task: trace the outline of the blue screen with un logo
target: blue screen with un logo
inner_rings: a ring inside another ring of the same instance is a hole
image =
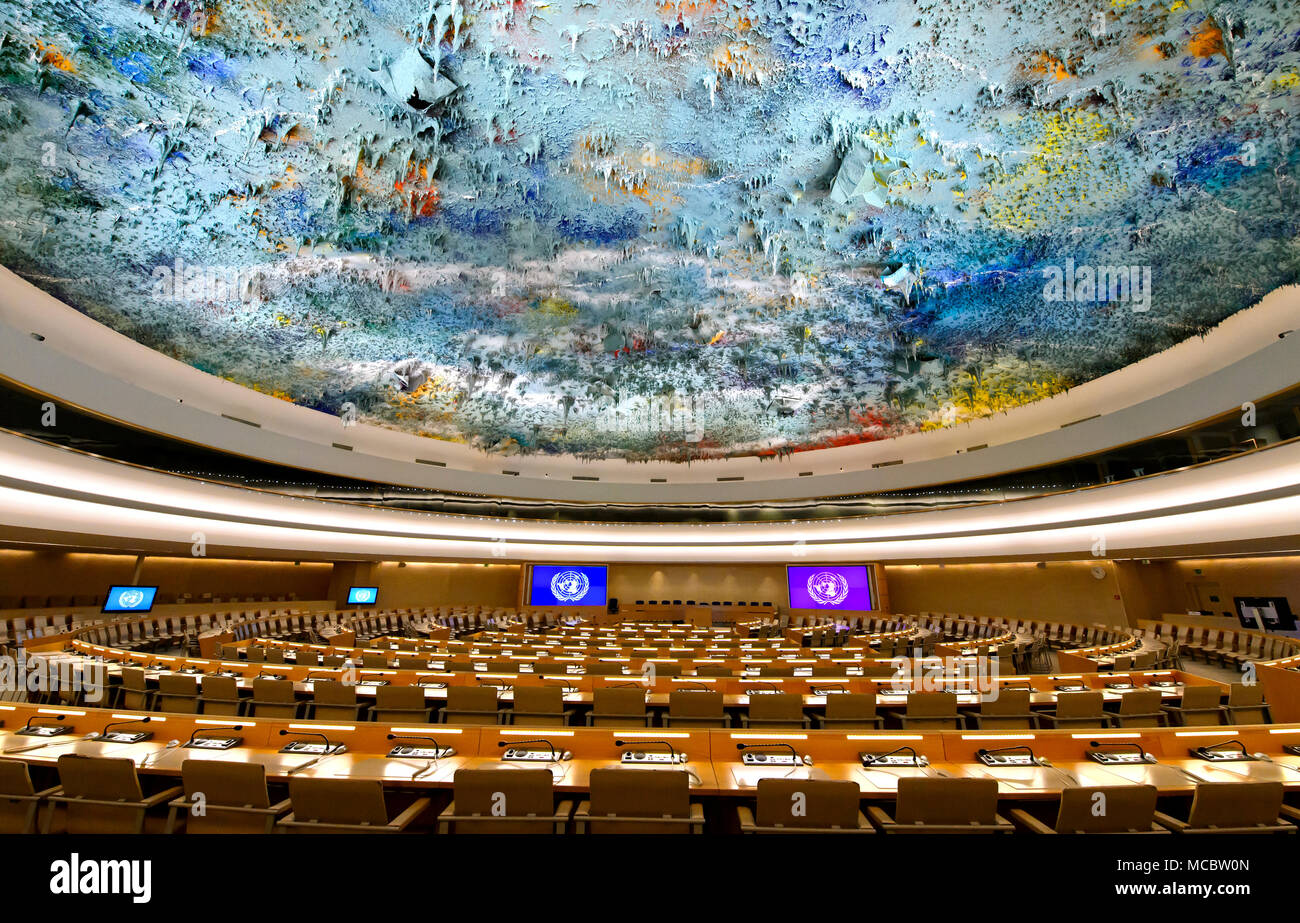
[[[350,605],[371,605],[377,603],[377,587],[354,587],[350,587],[347,602]]]
[[[149,587],[127,586],[114,586],[109,589],[103,609],[104,612],[147,612],[151,610],[157,590],[157,586]]]
[[[605,606],[607,601],[607,568],[603,566],[565,565],[535,565],[532,569],[529,604],[535,606]]]

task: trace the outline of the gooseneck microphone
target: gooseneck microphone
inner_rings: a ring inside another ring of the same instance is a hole
[[[86,736],[92,739],[101,739],[105,737],[110,729],[117,727],[135,724],[147,724],[152,722],[152,717],[147,716],[142,718],[113,722],[106,725],[99,731]]]
[[[497,744],[499,748],[516,747],[527,744],[544,744],[549,748],[552,754],[552,762],[559,762],[561,758],[560,752],[550,740],[544,739],[528,739],[530,740],[514,741],[500,740]]]
[[[432,757],[426,757],[425,765],[416,770],[412,775],[411,779],[416,779],[433,770],[439,760],[442,748],[437,739],[429,736],[396,735],[391,733],[386,736],[388,740],[415,740],[432,742],[434,749]],[[446,756],[451,756],[455,751],[451,748],[447,748]],[[413,755],[413,758],[421,758]]]
[[[1244,743],[1238,739],[1233,739],[1216,744],[1199,748],[1201,750],[1206,752],[1217,751],[1230,746],[1234,746],[1239,749],[1243,756],[1249,755],[1247,749]]]
[[[678,753],[670,741],[664,740],[649,740],[627,741],[620,739],[614,741],[615,746],[621,748],[626,746],[659,745],[665,747],[668,751],[674,763],[679,763]],[[685,762],[682,758],[681,762]]]
[[[341,744],[335,745],[326,735],[312,732],[291,732],[285,728],[279,731],[279,736],[286,736],[292,734],[297,737],[317,737],[325,742],[325,750],[321,755],[288,770],[287,774],[291,775],[315,765],[323,759],[338,752],[335,748],[342,748]]]
[[[1147,753],[1140,743],[1134,742],[1113,742],[1097,741],[1090,741],[1090,745],[1093,749],[1110,748],[1119,748],[1135,750],[1143,761],[1147,761]]]
[[[191,745],[198,736],[209,732],[224,731],[242,731],[244,726],[242,725],[229,726],[198,728],[194,730],[187,741],[186,746]]]
[[[5,753],[22,753],[34,751],[60,742],[61,741],[52,740],[41,743],[9,749],[2,751]],[[43,727],[45,726],[54,727],[58,726],[51,723],[39,725],[33,725],[33,721],[37,720],[37,715],[32,715],[28,720],[15,734],[19,734],[30,730],[34,727]],[[65,715],[57,715],[52,721],[61,722],[65,720]]]
[[[981,748],[975,752],[977,757],[1000,753],[1015,752],[1024,752],[1028,754],[1032,763],[1038,764],[1038,760],[1032,748],[1027,745],[1020,745],[1006,747],[989,749]]]
[[[435,755],[431,758],[437,761],[441,752],[442,748],[437,739],[431,736],[402,735],[390,734],[386,735],[386,740],[415,740],[431,742],[434,746]],[[447,756],[453,755],[454,751],[452,748],[447,748]]]
[[[18,732],[25,731],[32,729],[34,727],[33,722],[37,720],[38,716],[33,714]],[[63,722],[66,716],[61,714],[56,716],[52,720],[55,722]],[[47,724],[42,725],[35,725],[38,726],[54,726]]]
[[[910,746],[903,746],[887,752],[878,754],[863,754],[862,758],[865,765],[871,765],[895,754],[906,752],[911,754],[914,766],[921,766],[920,758],[914,748]]]
[[[805,763],[805,758],[801,756],[793,746],[787,743],[753,744],[745,744],[741,743],[736,745],[737,751],[754,750],[760,750],[783,749],[788,750],[791,754],[796,762],[801,763]]]

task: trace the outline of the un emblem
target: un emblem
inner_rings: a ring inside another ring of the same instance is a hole
[[[849,594],[849,585],[847,579],[838,573],[827,571],[814,573],[807,581],[807,590],[809,595],[815,603],[826,606],[837,605],[843,602]]]
[[[357,603],[367,603],[372,601],[373,593],[370,589],[359,589],[354,596]]]
[[[119,605],[123,608],[135,608],[141,605],[144,600],[144,592],[135,589],[122,591],[119,596]]]
[[[572,570],[567,570],[558,573],[551,578],[550,585],[551,592],[556,599],[562,602],[574,602],[581,599],[587,594],[590,584],[588,577],[580,571]]]

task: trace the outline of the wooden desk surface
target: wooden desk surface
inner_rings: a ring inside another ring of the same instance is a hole
[[[687,768],[693,775],[692,792],[702,796],[751,797],[759,780],[768,777],[851,780],[858,785],[864,799],[892,799],[899,778],[917,775],[996,778],[1003,799],[1051,799],[1070,786],[1153,784],[1164,794],[1190,793],[1197,781],[1281,781],[1289,791],[1300,791],[1300,757],[1282,752],[1283,743],[1300,743],[1300,725],[1129,730],[940,732],[633,728],[400,725],[373,722],[341,723],[151,714],[152,740],[131,744],[85,739],[108,723],[143,717],[141,713],[12,703],[0,705],[0,756],[50,768],[66,753],[133,759],[143,775],[177,777],[185,760],[196,759],[259,763],[274,782],[293,777],[375,779],[402,789],[448,788],[459,768],[511,769],[538,763],[502,763],[503,747],[542,738],[573,757],[545,763],[555,774],[557,792],[585,792],[592,769],[617,766],[625,749],[664,750],[663,741],[688,757],[685,767],[633,768],[648,772]],[[1093,742],[1137,743],[1158,760],[1157,764],[1102,765],[1084,757]],[[456,753],[435,762],[385,756],[395,744],[387,735],[433,737]],[[783,749],[786,745],[811,758],[811,766],[743,766],[737,744]],[[975,759],[977,749],[1028,746],[1051,765],[989,768]],[[1267,753],[1272,761],[1213,763],[1190,756],[1189,748],[1223,743],[1240,739],[1248,751]],[[242,745],[229,750],[188,749],[179,745],[196,730],[227,728],[241,724]],[[859,754],[886,752],[909,746],[930,761],[925,767],[863,767]],[[347,751],[326,756],[278,752],[287,741],[297,738],[311,741],[314,732],[346,744]],[[61,713],[71,730],[66,737],[38,738],[14,733],[31,717],[49,723]],[[35,745],[45,745],[22,754],[11,751]]]

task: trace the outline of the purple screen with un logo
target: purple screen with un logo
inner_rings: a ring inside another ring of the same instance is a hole
[[[872,604],[868,574],[866,565],[812,565],[787,567],[787,574],[790,609],[853,610],[872,610]]]

